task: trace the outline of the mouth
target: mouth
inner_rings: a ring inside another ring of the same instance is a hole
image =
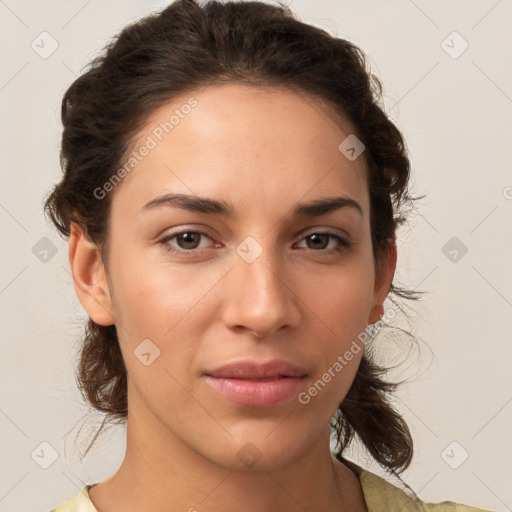
[[[275,406],[297,395],[304,383],[307,374],[305,370],[284,360],[273,360],[266,363],[258,363],[254,361],[241,361],[225,365],[205,373],[207,383],[222,396],[237,404],[255,408],[263,408]]]
[[[226,398],[238,404],[250,407],[259,408],[271,407],[279,404],[294,396],[296,396],[303,385],[304,377],[278,377],[271,379],[250,379],[220,378],[207,376],[207,382],[220,394]]]

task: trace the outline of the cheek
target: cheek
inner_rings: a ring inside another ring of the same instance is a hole
[[[154,385],[160,377],[172,387],[173,381],[167,370],[181,382],[187,380],[186,369],[191,367],[196,353],[215,314],[212,304],[213,296],[211,292],[224,273],[223,269],[214,270],[205,266],[202,272],[192,265],[180,264],[171,264],[163,257],[150,257],[141,253],[131,252],[122,257],[118,254],[116,259],[111,259],[117,263],[111,272],[115,291],[114,312],[126,366],[141,386],[146,386],[146,379]],[[158,354],[149,367],[144,366],[135,356],[141,352],[148,352]]]
[[[312,312],[312,318],[317,317],[322,321],[317,323],[318,327],[316,331],[316,346],[322,348],[314,353],[318,363],[315,378],[321,381],[311,392],[320,394],[336,408],[352,383],[364,352],[365,330],[368,324],[368,317],[371,307],[373,287],[371,268],[360,268],[352,268],[350,272],[341,272],[335,283],[326,288],[323,292],[319,290],[309,295],[308,304]]]
[[[343,268],[338,272],[316,281],[315,286],[311,286],[304,295],[305,301],[313,312],[329,326],[335,332],[345,333],[353,331],[353,329],[366,327],[373,297],[373,274],[370,267],[354,266]]]
[[[117,255],[112,254],[112,261],[116,262],[111,271],[115,290],[114,311],[117,320],[130,332],[136,332],[143,335],[150,333],[161,338],[180,322],[179,328],[184,328],[181,320],[201,298],[207,290],[208,284],[199,279],[192,266],[171,264],[165,258],[165,250],[157,247],[128,251],[122,254],[122,244],[117,245]]]

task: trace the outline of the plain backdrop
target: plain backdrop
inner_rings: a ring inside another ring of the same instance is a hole
[[[412,193],[427,195],[399,235],[398,284],[428,291],[421,302],[414,303],[410,327],[419,339],[418,350],[409,351],[407,340],[399,342],[382,331],[382,355],[406,362],[392,375],[412,380],[399,390],[395,404],[410,426],[416,444],[412,465],[401,476],[426,501],[452,500],[498,511],[512,511],[511,464],[512,387],[511,383],[512,243],[512,57],[512,1],[377,0],[286,0],[299,18],[355,43],[367,53],[371,70],[383,81],[386,112],[404,133],[413,167]],[[75,0],[50,1],[8,0],[0,2],[0,149],[1,161],[0,220],[2,228],[0,291],[1,315],[1,352],[0,443],[1,455],[0,510],[46,511],[75,494],[85,485],[111,476],[123,458],[125,428],[110,429],[84,459],[83,452],[101,419],[83,404],[74,379],[74,370],[85,314],[76,296],[69,270],[67,244],[46,221],[41,210],[44,196],[60,178],[59,147],[61,133],[60,104],[64,91],[109,39],[127,24],[168,4],[146,0],[113,1]],[[356,444],[347,456],[368,469],[383,474]]]

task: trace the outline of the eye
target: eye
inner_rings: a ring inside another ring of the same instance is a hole
[[[308,247],[306,248],[311,248],[311,244],[316,252],[324,251],[328,253],[337,252],[342,252],[346,250],[354,244],[345,239],[337,234],[327,231],[319,232],[311,233],[302,239],[305,240]],[[327,249],[326,242],[328,242],[329,238],[334,240],[338,243],[335,246]]]
[[[160,241],[166,251],[180,253],[190,253],[195,250],[203,248],[205,247],[198,247],[198,243],[200,242],[202,237],[210,238],[207,234],[203,232],[187,230],[188,231],[182,231],[166,237]],[[178,246],[177,247],[168,243],[175,238]]]

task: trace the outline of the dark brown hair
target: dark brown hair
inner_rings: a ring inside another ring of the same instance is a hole
[[[367,163],[371,211],[371,234],[374,260],[396,235],[396,228],[406,220],[405,207],[415,200],[408,192],[410,165],[403,136],[381,108],[382,88],[380,81],[368,70],[364,52],[349,42],[298,20],[286,5],[275,6],[256,1],[226,2],[210,1],[200,5],[194,0],[177,0],[162,11],[148,16],[124,28],[89,65],[88,69],[72,83],[62,99],[63,132],[60,159],[64,176],[47,197],[44,209],[61,234],[68,238],[72,221],[80,226],[91,241],[97,244],[104,262],[108,263],[108,231],[111,194],[100,200],[94,192],[118,171],[139,130],[143,127],[149,115],[173,98],[204,86],[234,82],[260,86],[282,87],[306,94],[327,104],[334,114],[346,117],[355,128],[357,136],[365,145],[364,157]],[[413,443],[407,424],[391,405],[390,396],[399,384],[384,380],[389,368],[376,364],[368,344],[354,380],[332,423],[338,438],[338,458],[356,434],[376,462],[395,475],[408,467],[412,459]],[[127,416],[127,374],[119,345],[116,326],[101,326],[88,319],[77,374],[77,382],[85,400],[111,421],[124,422]],[[389,291],[390,299],[397,304],[392,295],[407,299],[418,299],[421,294],[392,284]]]

